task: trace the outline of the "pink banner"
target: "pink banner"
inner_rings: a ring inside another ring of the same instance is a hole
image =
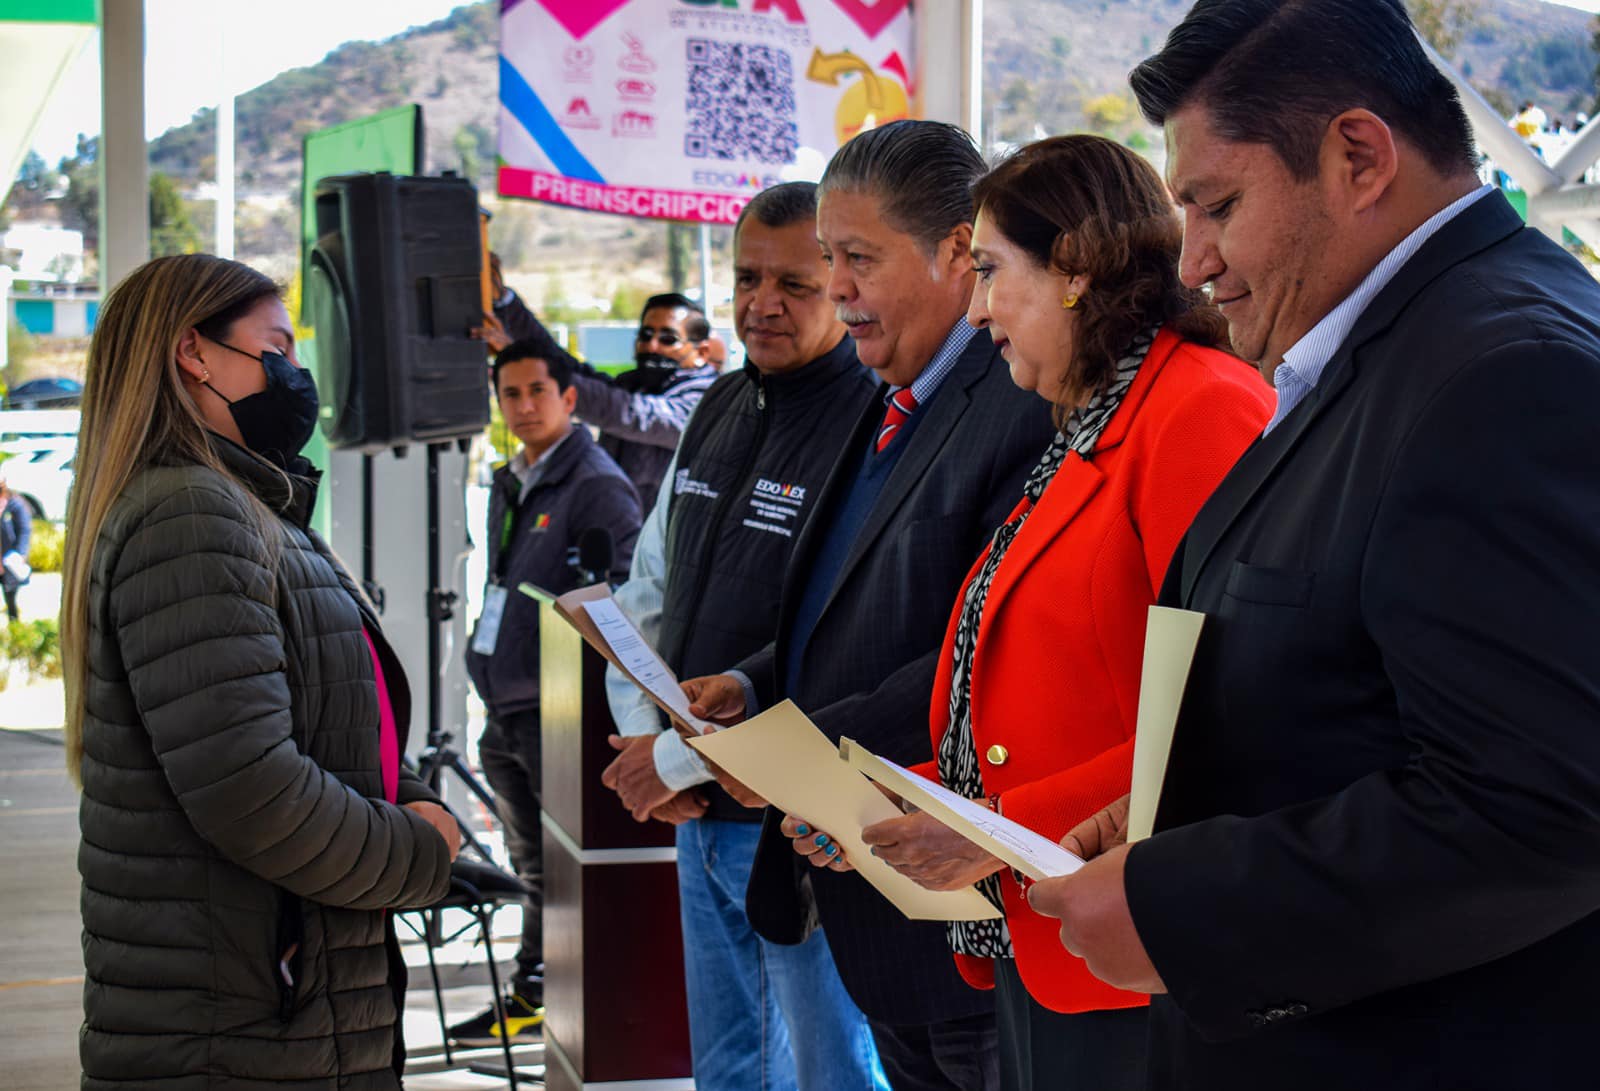
[[[502,166],[499,173],[499,191],[503,196],[522,197],[592,211],[707,224],[734,224],[751,195],[709,193],[598,184],[570,178],[553,173]]]

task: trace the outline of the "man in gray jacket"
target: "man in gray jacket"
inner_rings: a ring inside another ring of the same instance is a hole
[[[716,354],[720,346],[700,305],[677,292],[654,295],[644,305],[635,342],[635,368],[614,378],[577,359],[561,347],[519,296],[500,281],[498,259],[491,260],[498,298],[493,313],[474,333],[498,352],[513,341],[526,341],[544,358],[565,360],[572,369],[572,385],[577,390],[576,415],[601,431],[601,447],[618,462],[639,494],[644,514],[649,515],[661,480],[692,412],[717,376]]]
[[[515,590],[525,582],[559,595],[585,582],[570,558],[583,537],[604,530],[612,542],[611,570],[593,575],[620,580],[626,575],[641,521],[637,494],[616,463],[571,416],[577,397],[571,365],[559,357],[539,355],[539,344],[517,341],[498,354],[492,370],[496,393],[505,422],[524,448],[494,475],[488,525],[489,585],[467,657],[468,672],[489,714],[478,752],[485,775],[494,790],[511,860],[528,890],[516,970],[505,1006],[512,1038],[534,1031],[542,1021],[542,835],[540,819],[539,616],[536,602]],[[453,1039],[465,1045],[498,1044],[495,1013],[492,1007],[450,1029]]]

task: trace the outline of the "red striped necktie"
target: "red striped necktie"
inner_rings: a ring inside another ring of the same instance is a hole
[[[877,436],[876,451],[881,453],[892,440],[904,423],[917,408],[917,402],[909,386],[895,391],[889,398],[883,423]]]

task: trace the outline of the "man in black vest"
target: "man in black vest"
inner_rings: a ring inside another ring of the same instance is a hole
[[[613,542],[612,578],[621,578],[630,560],[641,521],[636,491],[614,461],[572,417],[576,396],[570,363],[534,342],[514,342],[496,356],[492,372],[495,393],[507,426],[522,443],[522,450],[493,476],[487,533],[489,585],[467,656],[468,673],[487,710],[487,723],[479,745],[480,764],[493,790],[512,862],[529,890],[516,972],[505,1004],[508,1035],[515,1040],[533,1035],[542,1020],[542,861],[539,798],[541,774],[538,606],[515,589],[524,581],[559,595],[583,582],[568,557],[586,531],[607,530]],[[497,1044],[501,1032],[492,1007],[450,1029],[452,1039],[465,1045]]]
[[[815,496],[874,386],[824,291],[828,271],[819,258],[815,232],[816,186],[791,182],[762,192],[746,207],[735,232],[735,321],[748,355],[743,371],[722,377],[711,387],[689,425],[619,600],[648,630],[654,627],[650,599],[660,603],[658,649],[680,676],[704,673],[767,644],[775,630],[780,588],[793,543],[815,508]],[[604,777],[640,821],[651,815],[678,823],[679,880],[695,1081],[701,1091],[789,1086],[856,1091],[885,1086],[866,1022],[844,990],[821,931],[797,947],[769,944],[754,933],[744,913],[744,893],[761,826],[762,810],[744,807],[713,782],[711,773],[631,685],[612,687],[614,712],[625,736],[612,741],[622,752]]]
[[[971,186],[987,167],[969,135],[953,125],[903,120],[860,134],[835,153],[821,181],[817,233],[831,269],[827,290],[865,362],[888,386],[855,420],[847,447],[818,498],[819,514],[800,538],[784,586],[775,642],[737,664],[745,678],[727,673],[685,682],[703,717],[727,720],[791,697],[832,741],[848,735],[876,753],[906,765],[932,759],[928,717],[938,654],[956,597],[974,560],[1010,510],[1055,432],[1047,403],[1016,386],[987,331],[975,330],[965,318],[973,287]],[[956,971],[942,922],[910,921],[858,875],[804,864],[770,808],[747,896],[747,910],[763,936],[792,942],[806,933],[810,893],[850,995],[868,1016],[883,1060],[896,1091],[987,1091],[999,1085],[998,1044],[992,995],[969,987]]]

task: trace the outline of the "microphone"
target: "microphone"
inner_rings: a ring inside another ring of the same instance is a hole
[[[607,580],[613,563],[615,549],[613,536],[609,530],[603,527],[591,527],[581,532],[569,563],[576,571],[585,586]]]

